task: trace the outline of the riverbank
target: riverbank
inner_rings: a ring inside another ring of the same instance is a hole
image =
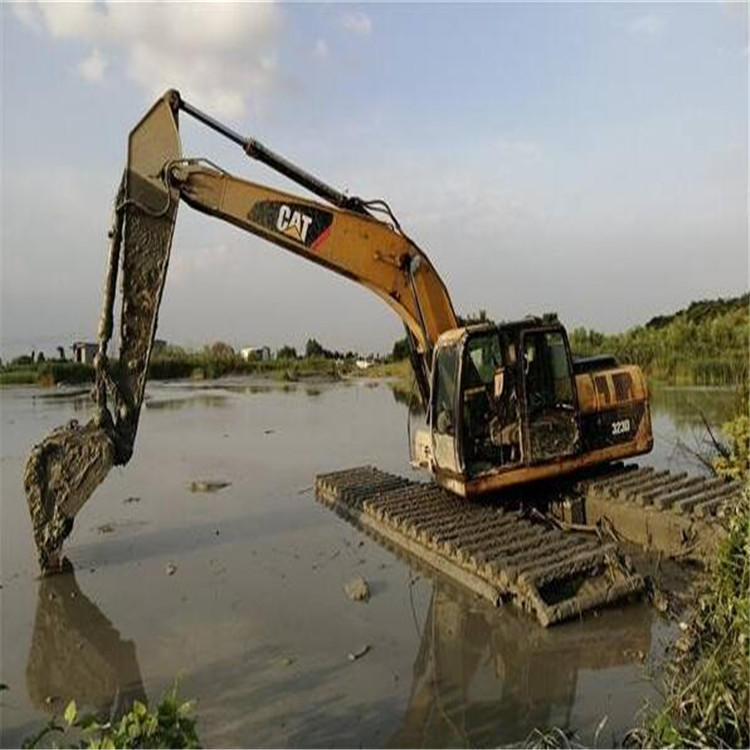
[[[174,380],[208,380],[229,376],[257,376],[291,382],[314,377],[335,380],[352,371],[354,365],[323,358],[285,359],[246,362],[239,357],[228,359],[214,358],[198,353],[185,353],[184,356],[164,358],[154,357],[149,366],[149,380],[163,381]],[[94,382],[95,372],[93,365],[64,361],[48,361],[40,363],[3,366],[0,370],[0,385],[38,385],[44,387],[60,385],[74,385]]]
[[[149,368],[149,381],[191,380],[196,381],[213,380],[228,377],[255,377],[259,379],[283,382],[333,382],[345,379],[389,379],[393,387],[407,398],[412,391],[413,379],[410,363],[406,360],[401,361],[376,363],[365,369],[358,368],[353,360],[334,360],[323,357],[317,357],[246,362],[239,357],[231,359],[215,359],[196,353],[179,357],[153,358]],[[44,387],[81,385],[94,382],[95,372],[93,365],[62,361],[51,361],[35,364],[10,365],[0,368],[0,386],[32,385]]]

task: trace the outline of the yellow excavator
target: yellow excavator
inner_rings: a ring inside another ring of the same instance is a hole
[[[62,543],[71,531],[74,517],[114,465],[126,465],[133,452],[179,202],[223,220],[369,288],[398,314],[405,326],[417,389],[427,416],[427,429],[417,432],[412,450],[414,464],[428,469],[438,484],[462,497],[469,498],[649,452],[653,444],[646,382],[638,366],[619,366],[612,357],[574,358],[565,330],[554,314],[512,322],[460,325],[444,283],[425,254],[405,233],[384,200],[367,201],[340,193],[251,138],[245,138],[180,98],[172,89],[157,101],[129,135],[127,166],[116,196],[95,372],[95,414],[85,427],[74,423],[57,429],[30,452],[24,479],[40,564],[44,571],[57,567]],[[318,202],[238,178],[205,160],[183,157],[177,123],[182,112],[239,145],[249,155],[326,201]],[[113,333],[118,275],[121,280],[120,350],[117,360],[110,360],[108,346]]]

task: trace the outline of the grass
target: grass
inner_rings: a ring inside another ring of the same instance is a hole
[[[36,385],[51,386],[59,383],[74,384],[93,382],[94,378],[94,366],[71,362],[50,361],[37,364],[3,366],[0,370],[0,385]]]
[[[629,733],[629,745],[641,747],[749,747],[750,742],[750,493],[747,487],[727,521],[727,536],[720,549],[717,564],[711,573],[685,631],[670,648],[670,660],[665,667],[665,701],[660,711],[647,710],[642,727]],[[729,440],[728,449],[714,461],[716,473],[734,479],[748,480],[748,417],[745,405],[739,416],[723,428]]]

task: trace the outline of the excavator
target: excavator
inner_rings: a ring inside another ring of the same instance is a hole
[[[222,220],[369,288],[394,310],[404,323],[418,395],[425,409],[427,428],[417,432],[411,449],[413,465],[428,469],[436,483],[456,496],[469,499],[543,479],[555,478],[650,451],[653,444],[647,386],[639,367],[618,364],[613,357],[577,358],[572,355],[566,330],[553,313],[510,322],[461,325],[445,285],[426,255],[401,227],[385,200],[366,200],[341,193],[251,138],[244,137],[185,101],[176,90],[168,90],[130,132],[126,168],[116,194],[95,365],[94,416],[85,426],[74,422],[59,428],[31,450],[23,479],[42,571],[57,569],[63,542],[72,530],[73,519],[113,466],[127,464],[133,453],[179,203],[183,202],[200,212]],[[236,177],[207,160],[183,157],[179,132],[179,116],[189,116],[241,147],[250,156],[323,200],[312,200]],[[115,327],[114,308],[119,276],[121,289],[120,346],[116,361],[107,350]]]

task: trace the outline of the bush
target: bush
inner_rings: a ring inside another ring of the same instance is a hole
[[[684,634],[672,647],[672,661],[667,667],[667,693],[663,710],[647,715],[643,729],[631,733],[630,742],[642,747],[748,747],[750,743],[748,708],[750,700],[750,501],[746,492],[730,523],[728,535],[720,550],[719,563],[698,603],[697,610]]]
[[[117,721],[101,723],[97,717],[91,714],[79,716],[75,700],[69,703],[64,713],[62,725],[57,717],[53,717],[41,732],[24,742],[23,748],[34,748],[50,734],[77,735],[77,744],[70,744],[71,747],[88,748],[200,748],[200,742],[196,730],[196,721],[190,717],[194,705],[191,701],[184,702],[179,699],[176,684],[161,700],[154,712],[150,712],[147,706],[139,701],[134,702],[132,708]]]
[[[295,348],[291,346],[282,346],[277,353],[277,359],[293,359],[293,360],[297,358],[297,353]]]
[[[671,648],[673,656],[667,667],[666,701],[662,710],[648,714],[643,728],[632,732],[629,737],[631,743],[644,747],[750,747],[750,717],[747,709],[750,704],[750,492],[747,485],[734,511],[727,518],[727,536],[719,551],[718,564],[712,572],[685,633]],[[747,482],[749,453],[747,404],[746,397],[741,398],[741,414],[723,428],[730,441],[728,449],[714,461],[716,474]]]

